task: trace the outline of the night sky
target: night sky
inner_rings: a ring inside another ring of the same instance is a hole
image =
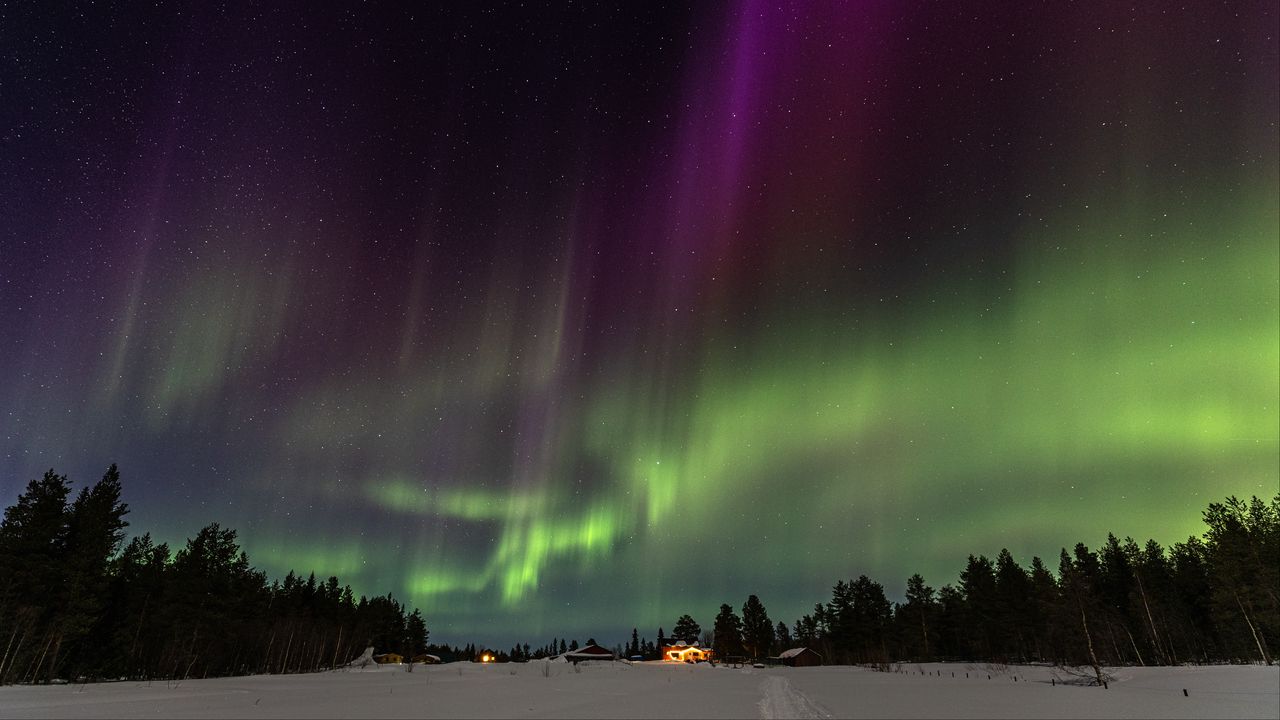
[[[51,466],[82,486],[119,462],[133,528],[179,546],[209,521],[235,528],[255,565],[273,576],[308,570],[422,607],[435,641],[543,644],[553,636],[623,641],[635,625],[649,638],[687,612],[708,628],[718,605],[758,593],[773,617],[791,623],[841,579],[868,573],[897,598],[914,571],[936,586],[955,581],[967,555],[1010,549],[1021,563],[1112,532],[1171,543],[1201,532],[1200,510],[1229,494],[1272,496],[1280,485],[1280,78],[1277,4],[805,2],[735,4],[451,8],[217,3],[0,5],[0,505]]]

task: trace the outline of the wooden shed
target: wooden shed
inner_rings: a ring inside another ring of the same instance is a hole
[[[588,660],[613,660],[615,657],[613,652],[596,644],[589,644],[576,650],[567,652],[562,656],[567,660],[573,662]]]
[[[794,667],[815,666],[822,665],[822,656],[815,651],[807,647],[801,647],[799,648],[793,648],[780,653],[779,659],[784,665]]]

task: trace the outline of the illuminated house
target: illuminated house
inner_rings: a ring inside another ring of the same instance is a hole
[[[662,660],[666,662],[695,662],[712,660],[713,650],[709,648],[701,648],[697,643],[689,644],[682,640],[669,645],[663,645],[661,649],[662,653]]]

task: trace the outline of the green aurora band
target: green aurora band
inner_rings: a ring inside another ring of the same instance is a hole
[[[1160,223],[1078,222],[1070,239],[1030,238],[1010,282],[1003,309],[956,289],[950,302],[906,307],[902,324],[849,331],[840,321],[778,303],[779,316],[747,343],[709,333],[699,370],[682,395],[654,393],[654,381],[607,386],[585,398],[572,426],[560,430],[542,476],[514,490],[442,487],[425,477],[366,478],[364,500],[395,513],[420,516],[426,525],[476,525],[492,533],[492,549],[480,563],[450,561],[443,534],[410,545],[405,595],[439,616],[484,595],[494,598],[485,612],[529,620],[549,585],[615,583],[646,599],[648,625],[689,610],[705,615],[787,568],[812,578],[811,597],[821,599],[829,580],[868,571],[895,591],[917,569],[936,583],[952,581],[966,554],[1010,548],[1023,562],[1079,540],[1097,544],[1108,531],[1143,534],[1170,543],[1200,532],[1198,514],[1206,503],[1229,494],[1267,494],[1275,489],[1280,458],[1280,227],[1275,191],[1227,200],[1218,214],[1205,210],[1183,225],[1207,230],[1161,235],[1148,258],[1107,240],[1152,230]],[[397,559],[379,557],[373,542],[345,544],[335,537],[333,553],[294,550],[284,538],[272,543],[279,565],[350,575],[358,557],[386,566],[375,577],[396,578]],[[579,452],[591,456],[613,481],[588,493],[559,480]],[[673,600],[660,581],[637,584],[616,569],[640,567],[652,578],[699,578]],[[553,632],[557,626],[532,620],[530,632]],[[798,603],[778,614],[784,620],[808,607]]]

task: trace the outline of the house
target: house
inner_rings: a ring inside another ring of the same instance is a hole
[[[423,653],[424,654],[415,655],[412,659],[412,663],[427,664],[437,664],[441,663],[441,659],[439,656],[431,654]]]
[[[385,654],[374,655],[372,659],[379,664],[398,664],[403,663],[404,659],[402,655],[390,652]]]
[[[615,657],[613,652],[596,644],[589,644],[576,650],[570,651],[563,654],[564,659],[571,662],[575,662],[589,660],[613,660]]]
[[[817,666],[822,664],[822,656],[815,651],[807,647],[799,647],[790,649],[780,653],[778,657],[782,664],[793,667]]]
[[[701,648],[697,642],[690,644],[682,640],[671,644],[664,644],[661,648],[661,657],[664,662],[698,662],[712,660],[713,650],[709,648]]]

